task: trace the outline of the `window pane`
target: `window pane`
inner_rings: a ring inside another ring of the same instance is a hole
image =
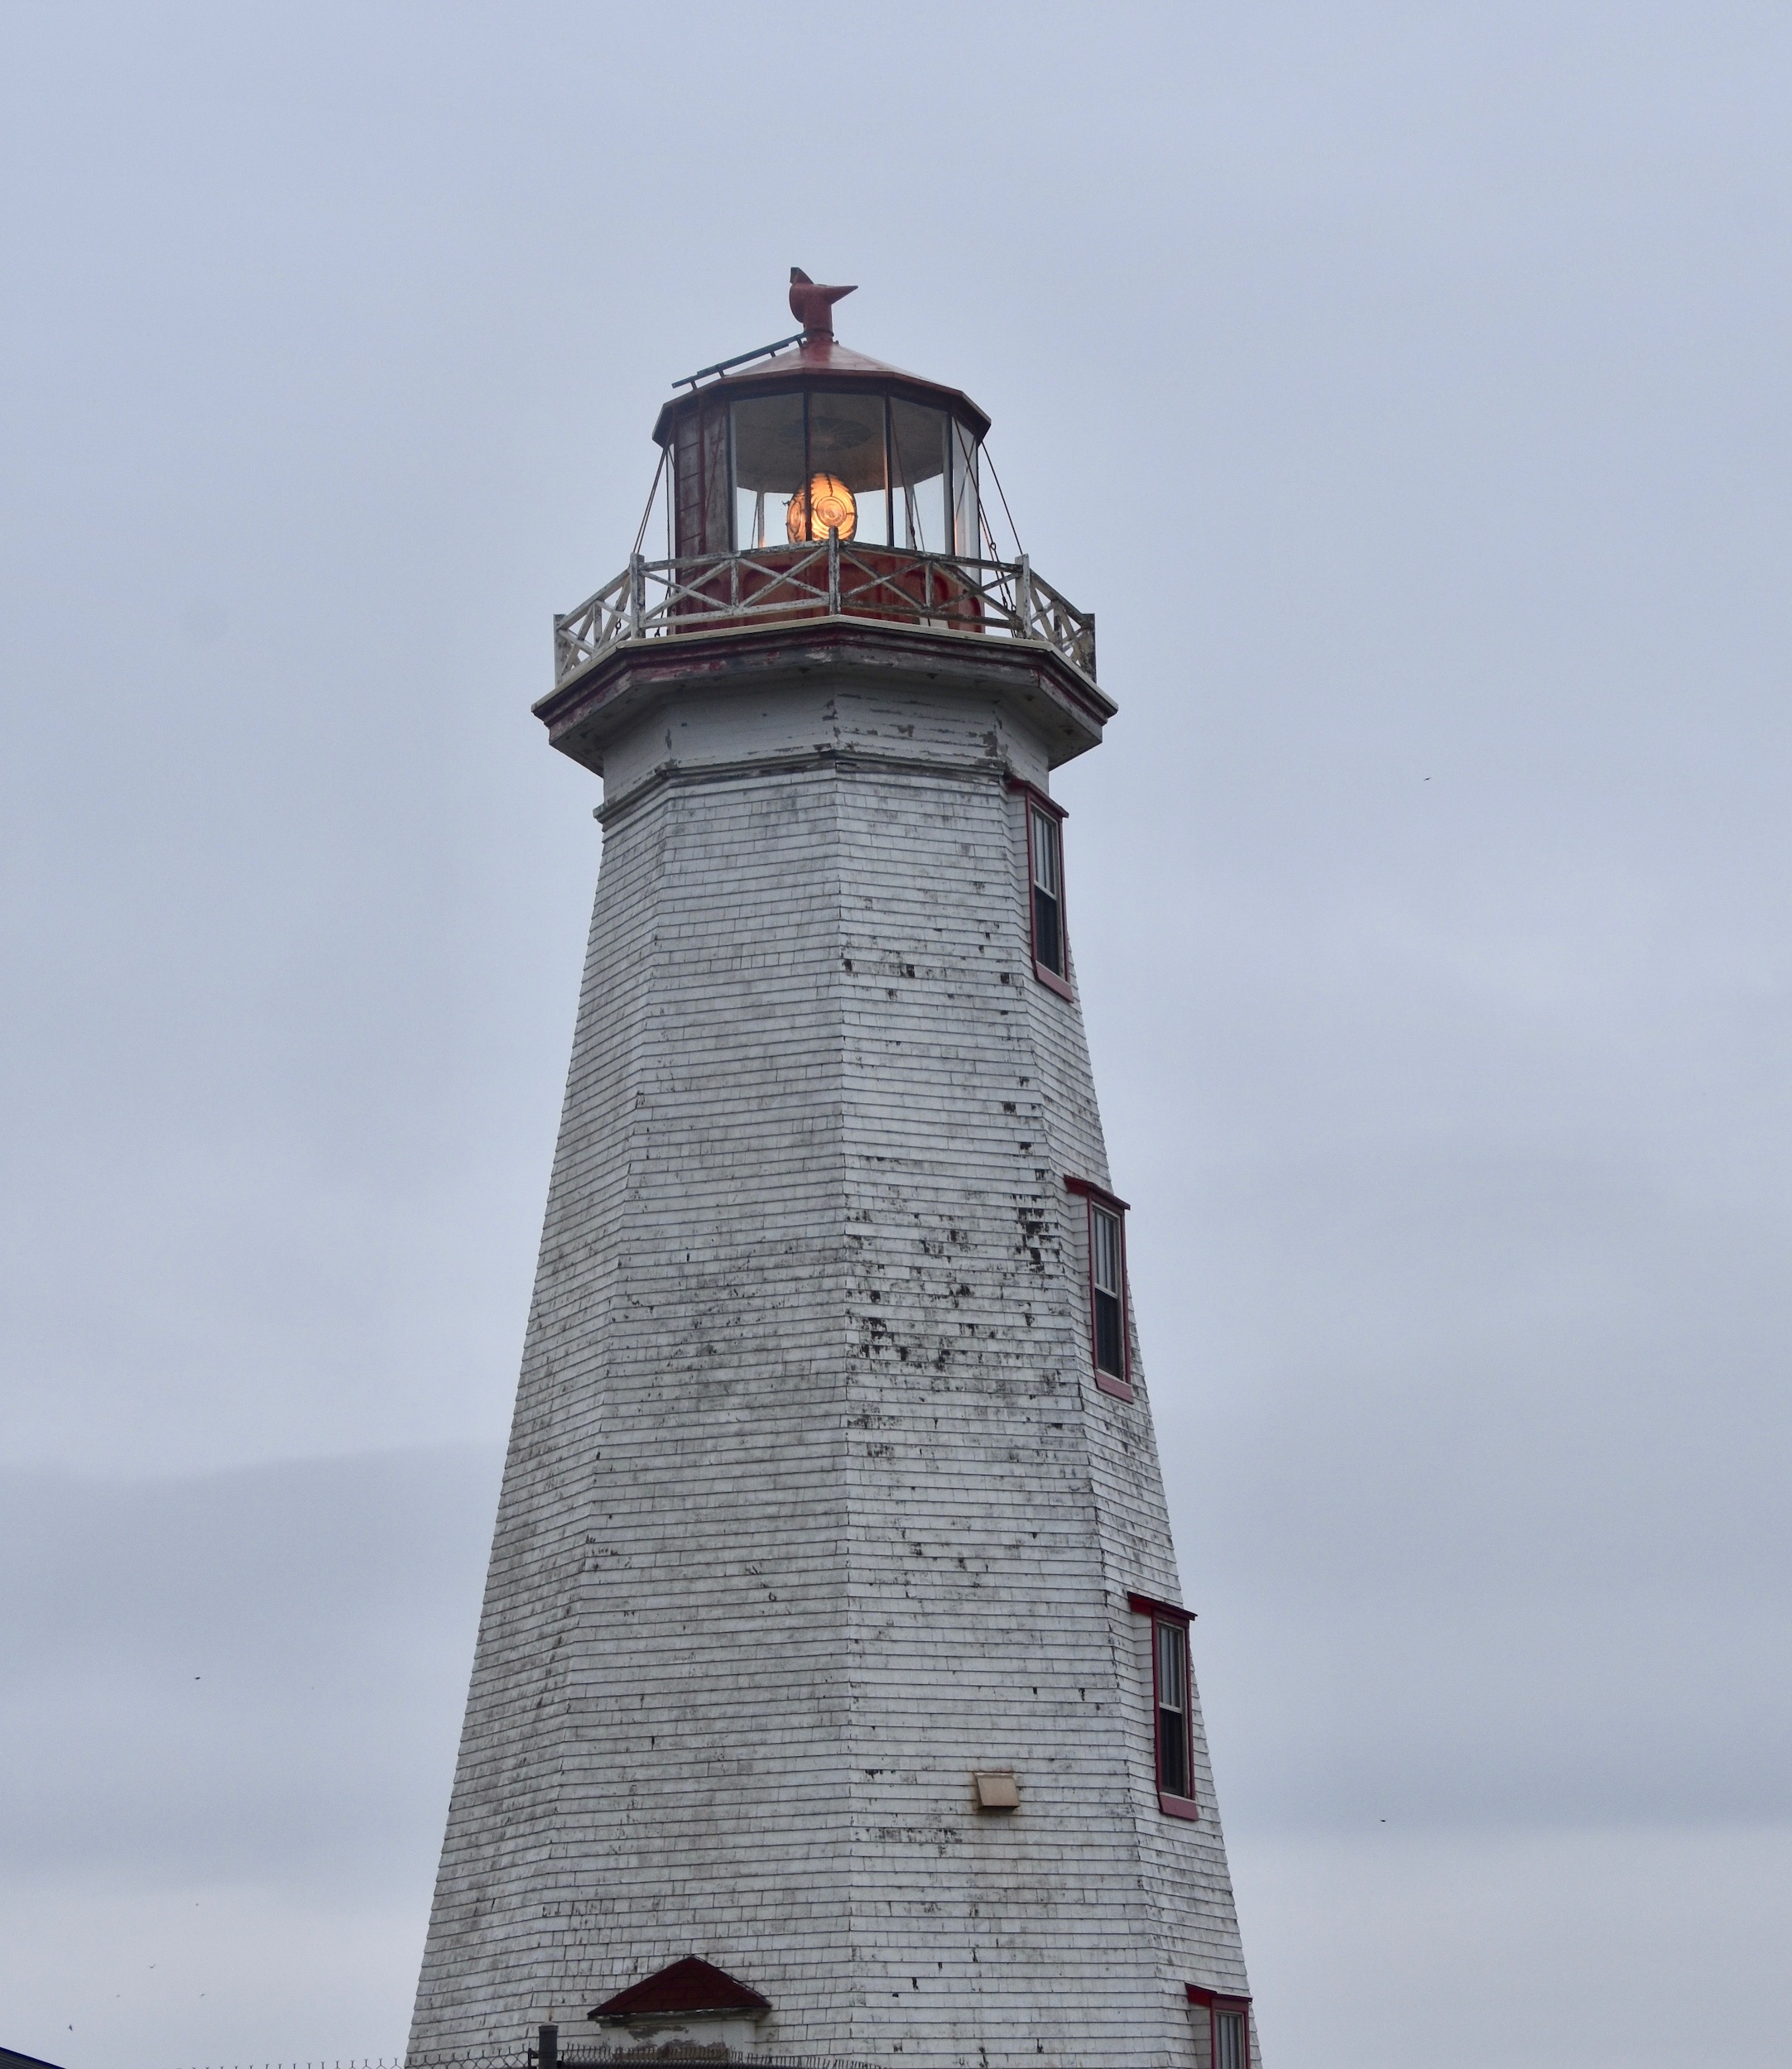
[[[947,418],[943,412],[894,399],[890,405],[892,471],[896,509],[896,545],[920,551],[950,551],[946,500],[948,474],[946,452]]]
[[[1033,896],[1034,911],[1034,943],[1035,960],[1055,976],[1062,977],[1064,973],[1061,919],[1057,901],[1049,894],[1035,888]]]
[[[978,447],[969,431],[954,420],[951,439],[954,552],[963,558],[982,558],[978,476]]]
[[[1184,1717],[1180,1711],[1159,1709],[1159,1786],[1165,1793],[1186,1798],[1192,1794],[1188,1770],[1188,1740]]]
[[[1033,881],[1056,899],[1060,890],[1061,871],[1059,847],[1059,830],[1055,820],[1035,808],[1031,808]]]
[[[1242,2015],[1233,2013],[1219,2013],[1215,2016],[1215,2069],[1244,2069],[1243,2020]]]
[[[797,392],[737,401],[733,408],[735,492],[735,539],[740,550],[786,543],[790,501],[803,487],[805,463],[803,396]]]
[[[1159,1653],[1158,1672],[1158,1698],[1160,1707],[1182,1711],[1185,1707],[1186,1661],[1184,1635],[1180,1626],[1160,1620],[1156,1626]]]
[[[1117,1295],[1120,1293],[1120,1250],[1118,1217],[1098,1206],[1092,1210],[1093,1279],[1097,1289]]]
[[[843,487],[851,500],[850,521],[839,527],[843,539],[849,536],[858,545],[884,544],[886,513],[884,401],[882,393],[843,392],[819,389],[810,392],[810,463],[812,477],[824,476],[838,488]],[[817,511],[823,511],[827,484],[814,483]]]
[[[1117,1379],[1125,1379],[1121,1303],[1114,1295],[1098,1291],[1094,1294],[1095,1362],[1099,1371]]]

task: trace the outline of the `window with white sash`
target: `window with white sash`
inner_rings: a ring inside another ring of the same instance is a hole
[[[1194,1691],[1189,1650],[1189,1628],[1194,1612],[1148,1596],[1130,1592],[1127,1606],[1142,1619],[1149,1619],[1152,1753],[1158,1807],[1165,1816],[1196,1822],[1200,1818],[1194,1771]]]
[[[1074,996],[1069,980],[1062,823],[1066,814],[1042,789],[1020,777],[1010,776],[1007,787],[1020,796],[1025,843],[1028,936],[1034,976],[1042,986],[1065,999]]]
[[[1031,890],[1032,953],[1036,967],[1062,980],[1068,975],[1064,913],[1061,833],[1059,821],[1030,799],[1028,811]]]
[[[1131,1376],[1126,1270],[1126,1203],[1089,1180],[1066,1175],[1066,1190],[1083,1197],[1086,1203],[1087,1258],[1089,1337],[1096,1388],[1128,1402],[1134,1398]]]

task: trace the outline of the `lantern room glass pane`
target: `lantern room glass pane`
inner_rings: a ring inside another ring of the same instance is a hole
[[[791,500],[803,487],[805,464],[804,396],[800,391],[737,401],[732,407],[735,509],[734,542],[737,550],[786,543],[787,514]]]
[[[825,539],[827,516],[844,510],[848,521],[838,526],[842,538],[862,545],[885,544],[887,502],[885,439],[885,398],[881,392],[829,391],[824,388],[810,391],[809,462],[814,505],[810,535]]]
[[[954,420],[952,426],[951,445],[952,472],[953,551],[960,557],[979,559],[982,557],[978,493],[977,443],[968,429]]]
[[[890,404],[892,489],[895,510],[895,544],[909,550],[936,553],[951,550],[946,488],[949,478],[946,444],[949,420],[944,412],[893,398]]]
[[[726,406],[728,541],[718,537],[721,508],[713,511],[721,413],[704,411],[708,441],[699,454],[695,425],[680,427],[681,551],[747,550],[824,542],[831,526],[846,543],[981,557],[977,439],[946,412],[866,389],[820,386],[737,399]]]

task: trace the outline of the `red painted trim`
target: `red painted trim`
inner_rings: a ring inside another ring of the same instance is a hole
[[[1162,1814],[1189,1822],[1199,1822],[1200,1815],[1197,1803],[1193,1799],[1172,1795],[1160,1789],[1158,1796],[1159,1807]]]
[[[1195,1620],[1196,1613],[1178,1606],[1130,1591],[1127,1596],[1128,1607],[1133,1613],[1162,1618],[1167,1620],[1180,1622],[1185,1628]]]
[[[1068,817],[1067,809],[1060,805],[1045,791],[1026,780],[1011,774],[1006,778],[1008,790],[1023,794],[1060,823]]]
[[[1189,2002],[1207,2007],[1214,2007],[1227,2010],[1244,2010],[1249,2008],[1252,2001],[1250,1997],[1221,1992],[1194,1984],[1185,1985],[1186,1997]]]
[[[1098,1369],[1095,1375],[1095,1385],[1098,1390],[1110,1396],[1128,1403],[1136,1400],[1136,1393],[1129,1383],[1114,1378]]]
[[[1130,1211],[1129,1204],[1117,1196],[1092,1181],[1069,1174],[1064,1174],[1064,1182],[1066,1191],[1077,1195],[1092,1197],[1105,1205],[1123,1215]]]
[[[1044,986],[1067,1001],[1074,1001],[1075,994],[1072,986],[1056,973],[1035,960],[1033,966],[1035,977]]]

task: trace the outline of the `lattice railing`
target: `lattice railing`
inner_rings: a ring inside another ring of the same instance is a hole
[[[1092,683],[1095,678],[1094,621],[1034,573],[1026,556],[1011,564],[843,544],[832,536],[826,543],[660,560],[633,556],[626,569],[572,612],[555,617],[556,689],[626,641],[699,632],[775,620],[838,615],[905,623],[964,635],[1038,642],[1056,652]]]

